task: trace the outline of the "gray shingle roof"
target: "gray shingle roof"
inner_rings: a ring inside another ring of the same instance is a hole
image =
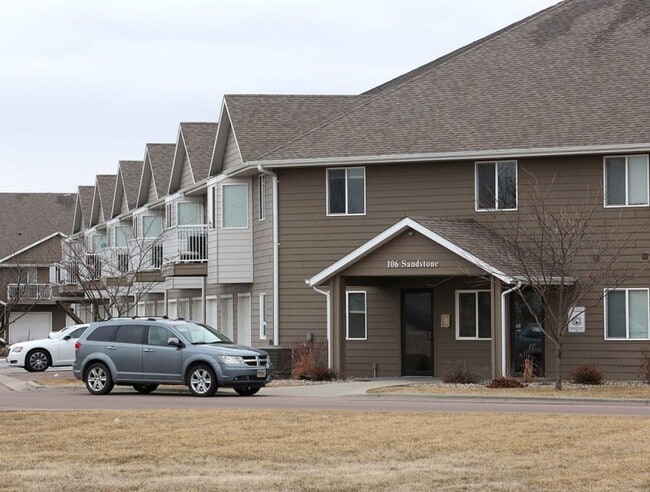
[[[356,106],[369,98],[365,96],[299,95],[226,95],[224,98],[244,161],[254,160],[281,144],[313,128],[317,125],[344,111]]]
[[[99,200],[94,203],[92,207],[99,206],[104,214],[104,220],[108,220],[111,211],[117,175],[96,175],[96,193],[97,191]],[[92,220],[98,220],[101,218],[97,214]],[[99,213],[99,208],[92,214]]]
[[[77,194],[80,207],[82,223],[81,226],[84,227],[88,225],[90,218],[90,214],[91,212],[93,195],[94,195],[95,186],[78,186],[78,194]]]
[[[187,154],[192,168],[191,169],[196,183],[208,177],[209,169],[217,131],[218,124],[209,122],[181,122],[180,129],[186,146]]]
[[[153,176],[158,198],[162,197],[166,194],[168,189],[176,146],[175,144],[164,144],[150,143],[146,145]]]
[[[143,162],[141,161],[119,161],[119,167],[122,179],[124,190],[126,194],[129,210],[133,209],[136,206],[138,189],[142,172]],[[119,204],[117,204],[117,205],[119,209]]]
[[[650,112],[639,109],[650,107],[650,8],[647,0],[568,0],[512,26],[441,61],[432,63],[373,92],[369,100],[265,155],[264,159],[291,159],[516,149],[643,143],[650,142]]]
[[[10,255],[21,249],[41,240],[55,232],[68,233],[73,216],[76,194],[40,193],[0,193],[0,259]]]

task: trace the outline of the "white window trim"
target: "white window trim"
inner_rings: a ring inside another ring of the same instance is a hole
[[[258,220],[262,221],[266,220],[266,175],[261,173],[258,177]]]
[[[268,323],[266,319],[266,297],[267,297],[266,293],[259,293],[259,336],[260,340],[266,340],[268,335],[267,336],[267,331]]]
[[[603,157],[603,188],[604,192],[603,201],[604,208],[629,208],[648,207],[650,204],[650,158],[648,154],[629,154],[625,155],[609,155]],[[646,157],[646,175],[649,179],[649,181],[646,185],[646,202],[642,204],[628,204],[629,200],[628,185],[628,177],[629,157]],[[611,159],[614,158],[625,158],[625,174],[624,178],[625,186],[625,204],[618,204],[608,205],[607,200],[608,194],[606,165],[607,159]]]
[[[650,338],[650,289],[641,287],[630,287],[628,288],[609,288],[604,289],[604,309],[603,313],[604,319],[603,318],[604,326],[604,339],[608,341],[633,342],[647,342]],[[648,329],[649,335],[645,338],[630,338],[629,333],[629,291],[645,291],[649,301],[648,318]],[[607,321],[608,319],[608,303],[607,296],[609,292],[615,292],[618,291],[624,291],[626,294],[625,300],[626,332],[626,338],[614,337],[608,337],[608,331]]]
[[[507,160],[485,161],[479,161],[475,162],[474,174],[475,196],[475,212],[498,212],[517,211],[519,203],[518,192],[518,161],[506,159]],[[507,163],[511,162],[515,164],[515,200],[516,204],[515,208],[506,208],[502,209],[498,207],[499,198],[498,177],[498,163]],[[478,194],[479,190],[478,183],[478,165],[493,164],[495,168],[495,208],[479,208],[479,198]]]
[[[346,340],[351,340],[362,341],[367,340],[368,333],[367,332],[367,322],[368,314],[367,316],[368,306],[368,297],[366,291],[346,291]],[[364,332],[365,336],[362,338],[351,338],[349,332],[349,294],[364,294]]]
[[[362,166],[357,166],[355,167],[348,167],[340,168],[342,167],[326,168],[326,215],[335,217],[348,216],[366,216],[367,206],[366,200],[367,196],[367,190],[366,169]],[[330,213],[329,208],[329,170],[340,170],[342,169],[346,171],[345,180],[345,206],[346,212],[342,213]],[[364,186],[363,191],[363,213],[348,213],[348,184],[347,171],[351,169],[363,169],[363,175]]]
[[[488,341],[492,339],[492,336],[484,338],[479,337],[479,320],[478,297],[479,292],[490,292],[490,290],[484,289],[476,289],[472,290],[455,290],[455,332],[456,340],[467,340]],[[459,296],[464,293],[467,294],[471,293],[474,294],[476,312],[475,315],[475,332],[476,336],[472,337],[460,337],[460,315]]]
[[[221,186],[221,197],[220,202],[221,206],[220,215],[220,223],[221,229],[228,230],[244,230],[249,228],[249,217],[250,213],[249,206],[249,190],[248,183],[242,183],[223,183]],[[228,186],[246,186],[246,226],[228,227],[224,226],[223,216],[225,207],[224,206],[224,196],[225,198],[224,188]]]

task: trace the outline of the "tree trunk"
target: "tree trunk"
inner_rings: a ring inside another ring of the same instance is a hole
[[[555,390],[559,391],[562,390],[562,346],[558,343],[556,346],[555,357],[556,355],[555,366],[556,364],[555,385]]]

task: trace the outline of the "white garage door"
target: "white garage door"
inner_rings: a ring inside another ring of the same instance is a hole
[[[47,312],[32,312],[28,313],[10,313],[9,338],[9,343],[14,343],[29,340],[47,338],[52,328],[51,313]]]

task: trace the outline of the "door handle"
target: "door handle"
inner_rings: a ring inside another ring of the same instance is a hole
[[[152,352],[155,351],[151,348],[144,348],[144,352]]]
[[[116,348],[116,346],[107,346],[107,348],[106,346],[107,350],[115,350]]]

